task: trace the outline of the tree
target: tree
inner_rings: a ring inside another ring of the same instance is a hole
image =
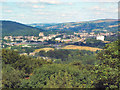
[[[100,59],[100,65],[99,63],[96,67],[96,71],[95,71],[97,75],[95,86],[96,87],[111,88],[119,88],[120,83],[119,78],[120,73],[118,69],[120,65],[119,60],[120,54],[118,53],[120,50],[118,47],[120,46],[119,41],[119,40],[116,41],[106,45],[104,49],[104,51],[103,51],[98,54],[98,59]]]
[[[69,74],[67,73],[69,72],[65,72],[59,71],[59,72],[51,75],[50,78],[47,78],[47,86],[46,84],[45,88],[72,88],[73,86],[72,87],[73,77]]]
[[[106,45],[104,48],[104,51],[102,51],[98,54],[97,58],[98,56],[98,60],[99,58],[103,64],[108,65],[111,67],[118,67],[120,55],[119,50],[120,52],[119,46],[120,46],[119,42],[120,43],[118,40],[116,41]]]
[[[16,62],[16,61],[20,59],[20,56],[19,56],[17,51],[10,50],[2,49],[2,61],[6,64],[12,64]]]
[[[19,88],[20,85],[22,80],[24,79],[24,72],[17,70],[16,70],[12,67],[9,65],[4,65],[3,63],[2,76],[3,76],[2,79],[2,87],[5,88]]]

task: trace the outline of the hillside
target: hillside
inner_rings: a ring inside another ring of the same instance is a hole
[[[62,31],[66,31],[64,30],[69,31],[67,30],[74,31],[78,31],[76,32],[81,31],[83,31],[84,30],[88,32],[94,31],[99,32],[100,31],[104,32],[104,30],[115,32],[119,31],[118,30],[117,26],[118,28],[118,20],[116,19],[101,19],[99,20],[88,21],[80,22],[71,22],[65,23],[51,24],[44,24],[40,23],[39,25],[39,23],[35,24],[32,24],[30,25],[36,27],[41,28],[47,30],[53,30],[56,31],[54,30]]]
[[[19,36],[22,35],[22,36],[29,35],[31,36],[31,35],[38,36],[38,35],[40,31],[43,31],[42,29],[39,29],[31,26],[28,26],[17,22],[13,22],[13,21],[0,21],[0,27],[2,27],[2,34],[3,36],[6,36],[6,35]],[[1,28],[0,29],[1,29]]]

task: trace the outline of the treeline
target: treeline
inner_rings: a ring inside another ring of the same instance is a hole
[[[120,73],[118,69],[120,65],[119,60],[120,56],[118,52],[119,52],[119,41],[115,41],[110,44],[105,45],[105,49],[97,54],[97,58],[99,61],[100,62],[93,64],[95,65],[86,64],[86,65],[81,63],[83,62],[79,61],[75,61],[68,64],[58,64],[51,62],[46,61],[41,59],[38,59],[26,56],[21,56],[15,51],[7,50],[3,49],[2,52],[2,61],[3,59],[2,72],[3,77],[2,80],[2,88],[109,88],[119,88],[120,85],[119,76]]]
[[[120,33],[118,33],[116,34],[111,36],[107,36],[105,37],[105,41],[111,41],[111,42],[115,41],[120,37]]]
[[[50,48],[48,47],[54,48],[51,46],[47,46],[40,44],[36,44],[38,45],[28,45],[28,48],[27,46],[25,47],[22,45],[17,46],[15,45],[10,47],[9,45],[4,45],[4,48],[12,48],[10,49],[15,50],[19,52],[20,53],[27,53],[29,56],[29,52],[30,53],[36,50],[36,49],[43,48],[47,48],[45,47]]]
[[[106,43],[102,42],[104,41],[94,39],[92,38],[88,38],[88,40],[87,38],[85,42],[87,43],[79,42],[74,43],[74,45],[87,46],[91,47],[104,48],[104,47]]]
[[[83,50],[67,50],[61,49],[57,49],[55,50],[51,50],[47,52],[45,51],[41,51],[35,55],[37,56],[48,57],[52,59],[55,63],[59,63],[60,65],[60,63],[65,64],[75,61],[82,61],[83,64],[95,64],[93,63],[97,62],[95,54],[99,51],[94,52]]]

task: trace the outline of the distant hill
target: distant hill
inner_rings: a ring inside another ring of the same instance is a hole
[[[95,31],[102,31],[107,30],[108,31],[117,32],[118,30],[118,20],[116,19],[102,19],[98,20],[89,21],[77,22],[71,22],[65,23],[51,24],[44,24],[40,23],[39,25],[39,23],[33,24],[30,25],[36,27],[41,28],[47,30],[56,30],[61,31],[65,30],[74,31],[81,31],[86,30],[84,31],[91,32],[92,30]]]
[[[2,29],[2,36],[6,36],[10,35],[15,36],[21,36],[19,35],[25,36],[26,34],[26,36],[28,35],[33,36],[31,35],[37,36],[40,34],[38,33],[45,30],[39,29],[35,27],[30,26],[16,22],[10,21],[0,21],[0,29]]]

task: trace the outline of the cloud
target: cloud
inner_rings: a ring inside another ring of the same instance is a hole
[[[31,14],[38,15],[49,15],[51,13],[43,12],[35,12]]]
[[[75,0],[73,1],[80,2],[119,2],[119,0]]]
[[[67,2],[119,2],[119,0],[0,0],[0,2],[31,2],[36,3],[43,2],[51,4],[57,4],[65,2],[69,3]]]
[[[120,8],[119,10],[118,8],[113,11],[116,12],[120,11]]]
[[[69,3],[67,4],[69,5],[73,5],[73,3],[71,2]]]
[[[63,3],[58,0],[20,0],[23,2],[27,2],[38,3],[51,4],[59,4]]]
[[[95,6],[88,9],[90,10],[94,10],[92,11],[100,12],[113,13],[117,13],[118,12],[118,8],[114,7],[108,7],[106,8],[103,6],[104,7],[100,6]]]
[[[61,2],[57,0],[40,0],[40,2],[51,4],[61,4]]]
[[[0,0],[0,2],[6,2],[6,0]]]
[[[64,17],[67,15],[63,14],[60,16]]]
[[[14,12],[11,10],[5,10],[5,12],[10,13]]]
[[[35,8],[39,8],[39,6],[38,5],[34,5],[31,7]]]
[[[98,6],[94,6],[94,7],[88,9],[99,11],[105,11],[106,9]]]
[[[24,19],[25,17],[25,15],[23,14],[21,14],[17,16],[19,16],[19,17]]]
[[[2,6],[0,6],[0,10],[2,10]]]
[[[41,5],[42,6],[36,5],[31,6],[34,8],[45,8],[45,6]]]
[[[80,0],[76,3],[74,3],[74,0],[68,0],[70,1],[64,0],[28,0],[24,0],[24,2],[20,2],[14,3],[15,2],[5,3],[4,5],[5,7],[3,8],[4,12],[4,17],[7,18],[13,17],[13,19],[16,18],[16,20],[24,20],[24,22],[29,22],[27,23],[34,22],[60,22],[58,21],[63,22],[71,20],[72,21],[77,21],[93,19],[103,18],[103,17],[107,18],[108,16],[114,17],[112,18],[116,17],[117,8],[117,2],[116,4],[110,3],[78,3]],[[24,14],[25,15],[20,15],[20,14]],[[11,11],[12,9],[13,11],[13,12]],[[7,9],[6,7],[7,5]]]

